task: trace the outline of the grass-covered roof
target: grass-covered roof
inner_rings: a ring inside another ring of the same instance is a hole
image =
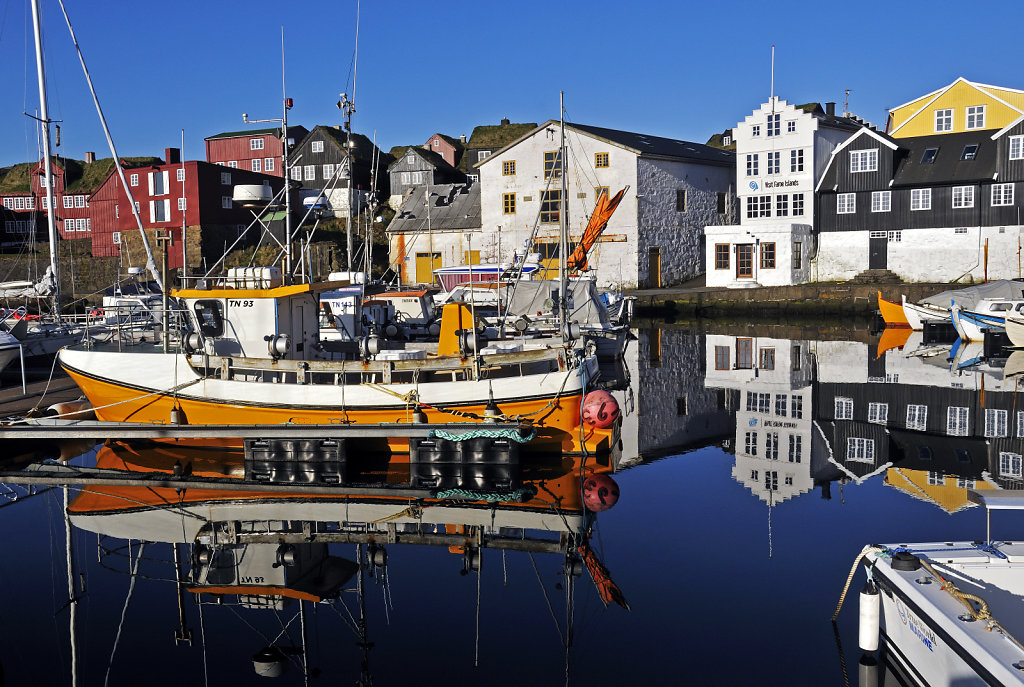
[[[91,163],[68,158],[54,158],[54,164],[65,171],[65,193],[91,193],[101,185],[114,167],[113,158],[103,158]],[[0,177],[0,193],[9,193],[26,194],[31,192],[32,173],[38,166],[38,162],[28,162],[15,165],[4,171]],[[133,168],[158,164],[162,164],[162,160],[154,156],[121,158],[125,168]]]
[[[511,124],[483,125],[475,127],[467,144],[466,148],[501,148],[527,134],[537,127],[537,123],[509,123]]]

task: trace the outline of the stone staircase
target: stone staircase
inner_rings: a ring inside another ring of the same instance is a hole
[[[870,269],[861,272],[851,279],[849,283],[866,284],[901,283],[902,279],[897,275],[889,270],[883,269]]]

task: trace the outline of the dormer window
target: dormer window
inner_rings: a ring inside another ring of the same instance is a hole
[[[966,108],[966,129],[980,129],[985,127],[985,115],[986,105],[981,105],[979,106],[970,106]]]
[[[850,172],[854,173],[861,172],[870,172],[877,171],[878,167],[878,149],[868,149],[870,150],[850,151]]]
[[[937,156],[938,148],[926,148],[923,153],[921,160],[921,164],[933,164]]]
[[[732,141],[732,139],[731,135],[724,135],[723,138],[723,146],[727,146],[731,145]]]
[[[960,160],[975,160],[978,149],[978,144],[969,144],[964,147]]]

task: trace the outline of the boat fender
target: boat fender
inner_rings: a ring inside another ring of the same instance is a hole
[[[269,677],[274,678],[279,677],[284,674],[287,668],[287,658],[281,649],[277,647],[266,647],[253,655],[253,665],[255,673],[262,677]]]
[[[45,416],[60,416],[65,419],[84,420],[95,420],[96,418],[91,405],[88,400],[81,398],[76,400],[60,402],[50,405],[43,414]]]
[[[918,557],[906,551],[900,551],[893,554],[891,560],[891,566],[893,570],[904,572],[908,572],[915,571],[921,568],[921,562]]]
[[[581,411],[581,416],[584,423],[602,429],[606,429],[612,426],[619,415],[619,405],[612,395],[604,390],[595,390],[590,392],[585,396]]]
[[[879,641],[879,629],[880,599],[879,590],[872,580],[868,580],[865,584],[860,593],[859,647],[866,652],[872,652],[877,650]]]
[[[594,474],[586,477],[583,484],[583,501],[587,509],[593,512],[603,512],[613,507],[619,499],[619,488],[617,484],[610,476],[603,474]]]

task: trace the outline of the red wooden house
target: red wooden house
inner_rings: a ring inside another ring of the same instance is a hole
[[[282,177],[282,162],[283,146],[280,135],[281,127],[219,133],[205,139],[206,145],[206,161],[215,164]],[[289,136],[289,150],[293,148],[308,134],[308,130],[301,126],[289,126],[288,130]]]

